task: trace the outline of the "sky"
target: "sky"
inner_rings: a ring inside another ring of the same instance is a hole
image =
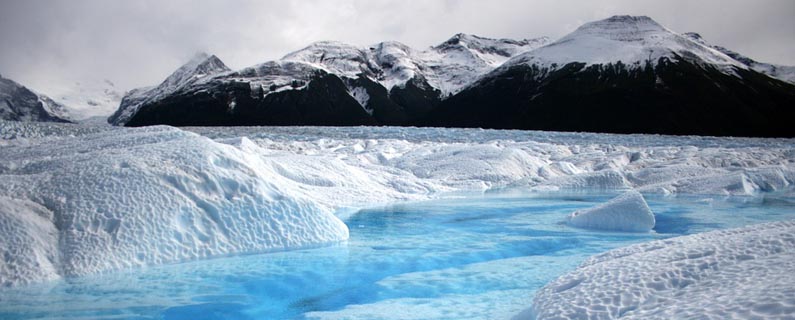
[[[708,42],[732,49],[759,61],[795,66],[795,0],[667,0],[608,0],[604,1],[586,0],[305,0],[296,1],[238,0],[0,0],[0,74],[46,94],[49,88],[80,82],[111,80],[121,90],[157,84],[197,52],[215,54],[233,70],[279,58],[314,41],[334,40],[362,46],[388,40],[399,41],[419,50],[435,45],[460,32],[495,38],[528,38],[547,36],[556,39],[572,31],[584,23],[618,14],[647,15],[675,32],[698,31]]]

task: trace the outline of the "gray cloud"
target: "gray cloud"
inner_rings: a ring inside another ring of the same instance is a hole
[[[0,4],[0,73],[46,93],[48,87],[93,79],[111,79],[124,89],[157,83],[199,50],[215,54],[234,69],[278,58],[313,41],[336,40],[361,45],[387,40],[395,40],[420,48],[440,43],[455,33],[463,32],[492,37],[525,38],[545,35],[556,38],[570,32],[582,23],[618,14],[648,15],[677,32],[696,31],[713,43],[725,46],[761,61],[795,65],[795,0],[742,1],[738,0],[680,1],[650,1],[628,0],[596,1],[509,0],[500,1],[464,0],[425,1],[416,0],[274,1],[237,0],[231,1],[148,0],[122,1],[92,0],[2,0]]]

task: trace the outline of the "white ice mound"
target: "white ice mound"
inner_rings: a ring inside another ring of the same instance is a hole
[[[537,293],[531,312],[525,312],[517,319],[534,313],[538,319],[786,319],[795,314],[795,280],[792,273],[795,268],[795,221],[784,221],[728,230],[717,231],[644,243],[614,250],[591,257],[575,270],[548,284]]]
[[[188,132],[168,127],[152,127],[134,130],[113,130],[84,136],[79,139],[63,139],[32,146],[22,145],[7,149],[0,161],[0,238],[4,255],[0,259],[0,279],[4,286],[136,266],[191,260],[214,256],[275,250],[339,241],[348,238],[348,229],[333,213],[333,208],[308,200],[300,191],[296,183],[281,176],[272,165],[244,150]]]
[[[53,215],[49,210],[33,202],[0,196],[0,256],[4,257],[0,261],[0,286],[8,286],[17,283],[56,279],[58,255],[57,244],[58,233],[52,221]]]
[[[580,228],[613,231],[642,232],[648,232],[655,226],[655,218],[653,213],[648,206],[642,195],[638,192],[633,190],[625,193],[605,203],[592,208],[576,211],[569,216],[569,225]]]

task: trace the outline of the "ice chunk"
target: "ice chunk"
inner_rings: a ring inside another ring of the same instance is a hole
[[[644,243],[614,250],[592,257],[575,270],[548,284],[538,292],[534,300],[532,312],[524,312],[515,318],[532,318],[533,313],[538,319],[677,319],[700,318],[777,319],[790,318],[795,310],[795,278],[791,275],[795,267],[795,220],[756,225],[737,229],[717,231]]]
[[[642,195],[638,192],[633,190],[625,193],[605,203],[592,208],[576,211],[570,215],[568,223],[572,226],[581,228],[613,231],[646,232],[651,230],[655,224],[655,218],[653,213],[648,206]]]
[[[55,279],[59,277],[57,271],[58,266],[57,231],[52,222],[52,212],[34,202],[0,196],[0,254],[4,258],[0,260],[0,286],[8,286],[21,283]]]

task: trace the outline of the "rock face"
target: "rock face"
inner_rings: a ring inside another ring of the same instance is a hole
[[[0,75],[0,119],[4,120],[21,121],[69,122],[66,115],[66,111],[64,106],[55,102],[47,96],[40,95],[21,85],[9,79],[4,78]]]
[[[159,124],[182,125],[365,125],[431,126],[690,135],[786,137],[795,136],[795,128],[789,122],[795,115],[795,90],[788,67],[762,64],[723,48],[710,45],[692,34],[676,34],[647,17],[617,16],[586,24],[552,44],[546,37],[528,40],[490,39],[461,33],[425,51],[418,51],[396,42],[384,42],[367,47],[358,47],[336,42],[319,42],[287,55],[283,59],[231,72],[217,58],[204,55],[183,67],[158,87],[133,90],[123,100],[120,109],[108,120],[115,125],[137,126]]]
[[[630,191],[615,198],[601,205],[595,207],[574,212],[569,217],[568,224],[575,227],[589,229],[612,231],[639,232],[646,232],[651,231],[655,224],[655,216],[648,206],[642,195],[636,191]]]

